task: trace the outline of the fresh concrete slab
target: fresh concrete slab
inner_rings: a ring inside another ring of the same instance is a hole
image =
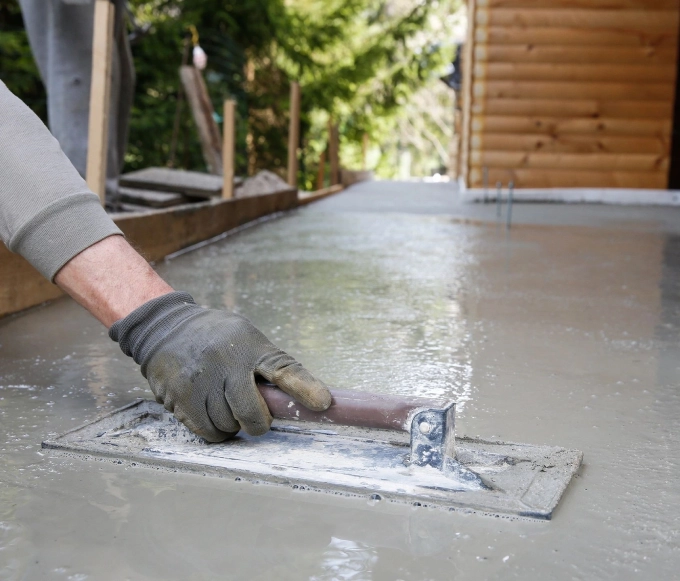
[[[582,449],[585,462],[549,522],[530,522],[441,511],[253,483],[47,455],[39,443],[122,406],[137,396],[153,398],[137,368],[107,337],[107,331],[69,299],[0,322],[0,578],[224,579],[519,580],[675,579],[680,568],[680,428],[680,233],[674,208],[564,207],[556,204],[516,208],[517,226],[508,231],[495,221],[494,206],[473,205],[484,214],[466,216],[453,191],[437,184],[375,182],[360,185],[157,266],[173,287],[190,291],[199,304],[238,311],[334,388],[458,399],[457,430],[471,437]]]

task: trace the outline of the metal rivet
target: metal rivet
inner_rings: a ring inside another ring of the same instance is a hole
[[[419,428],[422,434],[427,434],[431,431],[431,427],[429,423],[426,421],[424,421],[419,424]]]

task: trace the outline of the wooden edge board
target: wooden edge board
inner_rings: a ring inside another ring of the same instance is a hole
[[[298,206],[297,189],[291,188],[274,193],[228,200],[217,199],[204,202],[185,204],[165,209],[147,209],[138,213],[115,214],[111,216],[132,244],[150,261],[160,260],[169,254],[188,247],[268,215],[293,209]],[[0,243],[0,317],[21,311],[59,297],[63,294],[57,287],[45,279],[22,257],[9,251],[4,245]]]
[[[320,200],[343,191],[345,188],[341,184],[337,184],[324,188],[320,189],[303,196],[298,196],[298,206],[303,206]]]

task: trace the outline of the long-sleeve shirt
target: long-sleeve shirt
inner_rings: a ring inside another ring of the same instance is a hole
[[[42,275],[51,280],[69,260],[93,244],[109,236],[122,233],[102,207],[99,197],[91,191],[63,152],[57,141],[38,117],[0,81],[0,238],[10,250],[24,256]]]

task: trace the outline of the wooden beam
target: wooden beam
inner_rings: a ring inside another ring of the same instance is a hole
[[[290,88],[290,101],[289,124],[288,147],[288,167],[287,180],[289,185],[293,187],[297,187],[298,160],[298,152],[300,137],[300,86],[298,82],[292,82]]]
[[[667,176],[665,172],[645,172],[566,170],[522,169],[507,169],[489,168],[489,179],[490,183],[500,182],[507,183],[512,180],[518,188],[588,187],[593,188],[605,188],[612,187],[646,189],[665,189],[667,184]],[[470,187],[482,187],[482,169],[477,167],[472,169]]]
[[[344,186],[340,184],[335,185],[320,189],[314,192],[307,193],[303,196],[299,197],[298,202],[298,206],[303,206],[325,198],[340,192],[344,190]]]
[[[550,135],[506,133],[474,133],[471,145],[473,151],[513,151],[536,152],[573,153],[636,153],[667,154],[669,150],[670,138],[666,137],[583,135]]]
[[[607,135],[639,135],[653,137],[669,138],[671,131],[671,121],[667,119],[651,119],[579,118],[527,117],[504,116],[474,116],[472,124],[472,132],[536,134],[543,134],[560,136],[574,134]]]
[[[476,27],[476,17],[477,0],[468,0],[467,6],[468,22],[467,39],[464,46],[464,52],[462,61],[463,71],[462,90],[462,129],[460,159],[458,174],[464,183],[468,184],[469,162],[473,99],[474,71],[475,57],[476,53],[475,48],[477,42]],[[482,39],[482,43],[487,41]]]
[[[567,82],[629,82],[673,83],[676,73],[674,64],[633,64],[622,62],[617,64],[611,63],[602,64],[542,63],[489,63],[477,61],[475,65],[475,78],[491,81],[539,81],[546,82],[550,81]]]
[[[533,152],[493,151],[473,151],[471,155],[471,164],[478,167],[517,169],[549,169],[563,170],[567,169],[601,171],[647,171],[652,172],[667,171],[669,166],[668,153],[660,155],[654,154],[567,153]]]
[[[473,113],[477,115],[485,113],[491,116],[525,116],[538,117],[542,116],[559,118],[564,117],[570,118],[577,117],[596,119],[601,117],[612,118],[620,118],[657,119],[666,120],[670,118],[672,109],[672,103],[657,101],[639,101],[630,100],[614,101],[590,99],[528,99],[487,99],[479,103],[473,104]]]
[[[223,178],[222,199],[232,199],[234,195],[235,161],[236,116],[236,101],[230,99],[224,101],[223,110],[223,141],[222,145],[223,163]]]
[[[221,176],[223,172],[222,163],[221,138],[220,132],[214,117],[214,110],[201,71],[192,66],[181,66],[180,75],[188,102],[192,111],[192,115],[197,127],[204,159],[209,173]]]
[[[474,100],[487,98],[492,99],[571,99],[592,99],[615,100],[625,98],[631,100],[672,101],[675,91],[674,83],[625,83],[603,82],[562,82],[550,81],[546,82],[530,81],[487,81],[479,80],[473,84]]]
[[[549,3],[545,0],[478,0],[479,6],[487,8],[512,8],[535,9],[555,8],[556,9],[566,8],[577,9],[582,8],[595,10],[602,9],[610,10],[615,9],[664,10],[677,10],[680,6],[680,0],[549,0]]]
[[[475,60],[497,63],[543,63],[558,64],[562,63],[585,64],[618,64],[627,63],[632,65],[657,64],[674,65],[677,54],[677,47],[631,46],[598,47],[595,51],[591,46],[561,46],[528,44],[508,45],[486,44],[475,46]]]
[[[638,27],[622,30],[610,29],[606,30],[547,27],[520,28],[490,27],[488,28],[476,28],[474,36],[475,42],[502,45],[518,45],[587,46],[626,46],[661,47],[674,48],[677,43],[677,32],[657,33]]]
[[[122,214],[113,216],[114,220],[129,240],[147,260],[154,261],[159,260],[171,253],[211,238],[263,216],[292,209],[298,205],[298,191],[292,188],[274,193],[229,200],[218,200],[179,206],[162,210],[148,210],[140,214]],[[58,297],[62,294],[59,288],[44,278],[22,257],[9,251],[0,242],[0,316],[19,311]]]
[[[528,9],[502,8],[498,7],[493,9],[479,9],[478,20],[492,27],[517,27],[526,29],[540,27],[570,28],[579,31],[583,29],[595,29],[599,31],[617,30],[641,30],[649,33],[677,35],[678,10],[622,9],[615,10],[599,9],[598,10],[573,8],[563,9],[549,7],[541,9],[536,8]]]
[[[89,110],[88,147],[86,170],[86,180],[88,187],[100,197],[103,205],[105,201],[105,195],[107,167],[109,116],[111,96],[111,70],[115,7],[109,0],[95,0],[94,12],[93,40],[92,51],[92,69]]]

